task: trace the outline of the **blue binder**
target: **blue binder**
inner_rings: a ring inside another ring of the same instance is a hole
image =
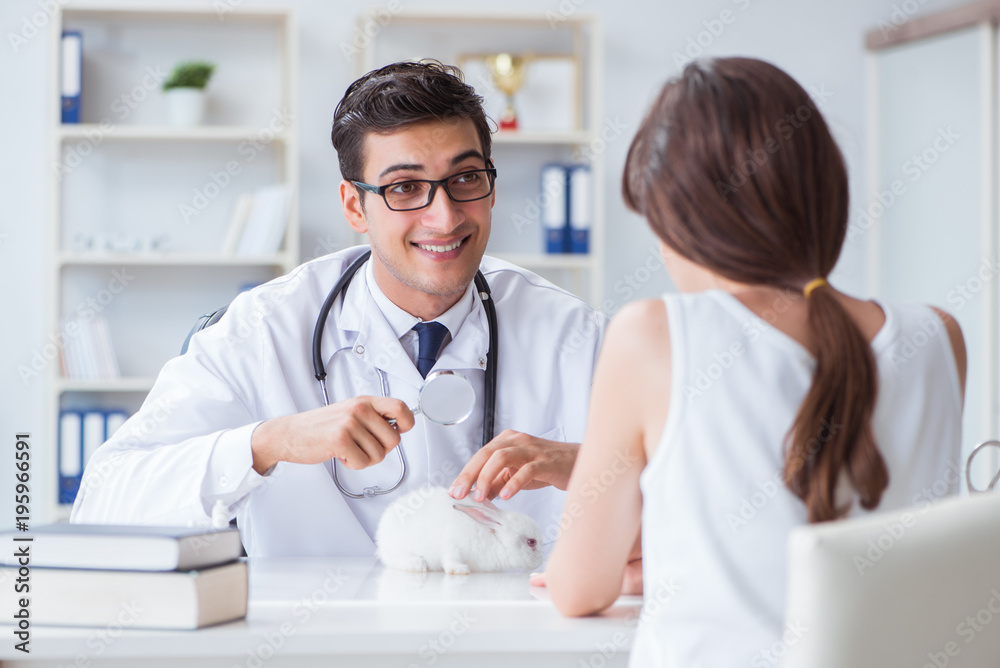
[[[562,164],[548,164],[542,167],[540,183],[541,220],[545,237],[545,252],[551,254],[569,252],[568,230],[569,218],[569,185],[567,167]]]
[[[63,31],[61,43],[62,49],[61,90],[61,122],[65,124],[76,124],[80,122],[80,104],[82,85],[82,33],[78,31]]]
[[[65,411],[60,414],[58,446],[58,500],[60,504],[72,504],[75,500],[82,479],[83,461],[83,417],[81,413],[76,411]]]
[[[568,237],[567,243],[570,253],[585,254],[589,252],[589,242],[592,219],[592,198],[591,175],[589,165],[581,165],[568,166],[568,223],[567,227]]]

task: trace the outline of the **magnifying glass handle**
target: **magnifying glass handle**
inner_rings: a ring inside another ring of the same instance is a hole
[[[420,410],[419,406],[415,407],[409,407],[414,416],[420,415]],[[394,418],[386,418],[386,420],[389,424],[395,428],[397,420]]]

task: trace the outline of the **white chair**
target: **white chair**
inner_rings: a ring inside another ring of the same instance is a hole
[[[984,494],[855,519],[802,527],[790,534],[786,626],[798,633],[786,633],[783,648],[785,668],[891,668],[1000,667],[1000,494]]]

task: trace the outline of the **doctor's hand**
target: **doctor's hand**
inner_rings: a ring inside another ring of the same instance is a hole
[[[400,442],[400,434],[414,427],[414,416],[404,402],[394,398],[361,396],[309,411],[267,420],[256,427],[251,438],[254,470],[262,475],[280,461],[308,464],[321,463],[335,458],[348,468],[358,470],[377,464]],[[386,421],[390,418],[396,419],[396,429]]]
[[[462,499],[469,493],[474,482],[476,488],[473,495],[476,500],[492,499],[498,496],[503,499],[508,499],[522,489],[534,489],[551,485],[565,491],[577,455],[579,444],[547,440],[510,430],[505,430],[477,452],[464,467],[450,487],[449,492],[453,498]]]

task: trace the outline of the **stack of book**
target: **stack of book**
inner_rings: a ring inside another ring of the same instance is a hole
[[[26,589],[0,598],[0,614],[7,620],[14,619],[21,598],[28,599],[32,624],[107,627],[113,623],[125,628],[194,629],[245,617],[248,598],[248,574],[246,561],[239,559],[242,549],[238,530],[230,528],[218,530],[203,528],[55,524],[31,529],[28,533],[9,532],[2,534],[5,546],[0,581],[25,583]]]

